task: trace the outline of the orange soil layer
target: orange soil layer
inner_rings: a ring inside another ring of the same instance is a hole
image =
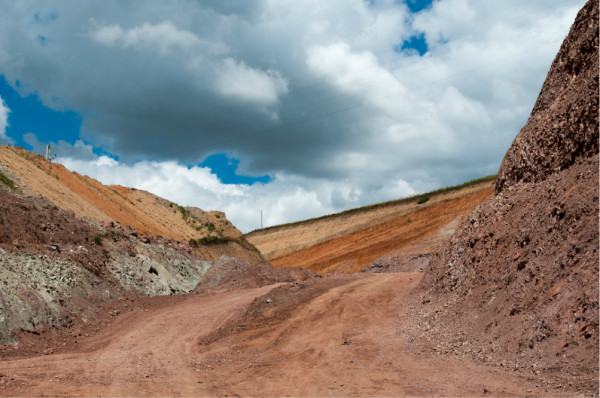
[[[440,192],[431,194],[428,201],[424,204],[418,204],[417,198],[407,198],[343,212],[323,217],[285,225],[275,226],[250,232],[244,236],[269,260],[291,254],[297,251],[337,238],[343,237],[356,232],[363,231],[375,225],[396,219],[402,216],[407,216],[426,207],[435,206],[447,200],[461,197],[494,186],[494,181],[488,181],[473,184],[459,189]]]
[[[410,247],[417,246],[424,241],[429,240],[440,232],[444,227],[469,214],[474,208],[492,195],[494,187],[488,188],[456,198],[444,201],[434,206],[426,207],[413,213],[401,216],[397,218],[342,237],[332,239],[287,255],[270,259],[273,265],[285,267],[304,267],[320,274],[335,273],[351,273],[363,269],[377,258]]]
[[[208,231],[202,230],[202,222],[212,222],[217,228],[222,229],[225,236],[237,237],[241,234],[230,224],[221,212],[202,212],[204,220],[193,225],[188,224],[177,207],[165,200],[147,192],[118,186],[106,186],[91,178],[70,171],[60,164],[49,162],[40,155],[33,154],[21,148],[0,145],[0,161],[20,178],[25,185],[24,189],[25,193],[43,195],[60,208],[73,210],[77,216],[86,216],[97,222],[112,220],[124,226],[130,226],[141,233],[169,237],[178,240],[205,237]]]

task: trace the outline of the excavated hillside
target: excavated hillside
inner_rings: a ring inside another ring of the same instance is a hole
[[[493,193],[494,176],[491,176],[455,187],[413,197],[351,210],[311,220],[254,231],[245,236],[274,266],[307,268],[320,274],[351,273],[366,269],[375,272],[421,271],[427,267],[434,253],[442,247],[461,220]]]
[[[240,263],[253,272],[254,267],[269,268],[257,250],[241,237],[241,233],[228,221],[222,211],[205,212],[198,208],[182,207],[147,192],[117,186],[107,187],[95,180],[69,171],[62,166],[20,148],[3,145],[0,149],[0,344],[13,343],[18,345],[22,331],[38,333],[40,329],[68,327],[76,318],[89,319],[105,306],[116,299],[187,293],[194,290],[207,271],[216,265],[216,270]]]
[[[91,178],[68,170],[60,164],[47,161],[44,157],[14,146],[0,146],[0,172],[10,181],[14,181],[14,190],[30,195],[40,195],[46,197],[59,208],[72,211],[78,217],[86,217],[103,226],[120,225],[123,229],[144,235],[170,238],[177,241],[190,241],[205,259],[215,260],[224,255],[240,258],[255,263],[264,261],[260,254],[241,237],[241,233],[226,218],[224,213],[217,211],[207,212],[194,207],[183,207],[145,191],[119,186],[106,186]],[[7,185],[0,182],[0,188],[11,189]]]
[[[509,149],[500,168],[495,194],[471,214],[457,229],[446,248],[433,259],[421,283],[420,302],[415,304],[421,315],[414,315],[419,324],[416,341],[434,342],[437,353],[474,356],[510,369],[530,371],[532,376],[553,374],[551,382],[575,393],[596,395],[598,391],[598,250],[599,246],[598,223],[598,152],[598,74],[598,0],[590,0],[580,12],[554,61],[529,119]]]

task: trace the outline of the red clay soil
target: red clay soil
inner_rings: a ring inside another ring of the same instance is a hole
[[[415,352],[409,341],[400,334],[406,319],[400,316],[407,299],[422,274],[364,274],[330,277],[310,281],[225,292],[196,293],[187,296],[154,298],[134,303],[122,300],[122,307],[104,314],[107,326],[99,333],[81,323],[65,341],[60,354],[53,347],[46,350],[49,355],[4,358],[0,363],[0,394],[4,396],[135,396],[382,396],[560,396],[565,392],[542,385],[540,381],[528,380],[517,372],[491,368],[470,360],[458,360]]]
[[[463,218],[493,193],[493,188],[488,188],[453,199],[446,200],[434,206],[426,207],[411,214],[394,219],[342,237],[333,239],[288,255],[269,260],[273,265],[285,267],[304,267],[320,274],[335,273],[350,273],[362,270],[377,258],[408,247],[417,246],[421,242],[430,240],[434,236],[444,227],[456,220]]]
[[[95,243],[95,238],[101,234],[102,230],[81,219],[75,217],[73,212],[61,210],[43,197],[20,197],[0,190],[0,247],[9,251],[15,251],[36,254],[47,254],[68,259],[74,259],[84,267],[96,274],[101,274],[105,276],[103,259],[104,255],[101,247]],[[83,246],[87,249],[83,251],[76,250],[78,246]]]

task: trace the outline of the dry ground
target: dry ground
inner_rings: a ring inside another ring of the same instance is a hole
[[[420,273],[378,274],[364,273],[249,289],[215,292],[198,291],[188,296],[155,298],[111,310],[106,316],[110,319],[99,333],[91,329],[89,338],[85,325],[71,333],[76,334],[77,346],[62,346],[59,339],[55,339],[54,354],[19,357],[17,349],[11,358],[0,360],[0,394],[4,396],[84,395],[89,396],[141,395],[198,396],[525,396],[565,395],[559,391],[552,391],[515,373],[483,366],[466,359],[458,360],[417,351],[400,332],[406,319],[400,313],[412,290],[420,280]],[[70,345],[74,339],[64,339]]]

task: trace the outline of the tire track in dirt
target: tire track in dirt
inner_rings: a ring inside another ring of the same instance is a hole
[[[152,312],[139,311],[129,314],[100,335],[91,338],[88,345],[96,345],[100,349],[86,352],[85,346],[75,353],[0,361],[0,393],[4,396],[72,395],[77,396],[224,396],[425,396],[481,396],[488,393],[501,396],[554,395],[549,391],[507,371],[489,368],[466,360],[458,360],[413,350],[400,332],[409,321],[400,313],[421,277],[421,273],[343,275],[317,279],[305,284],[295,283],[184,297]],[[241,328],[206,345],[199,343],[203,337],[233,322],[240,324]]]
[[[221,326],[233,317],[239,316],[242,310],[256,297],[268,292],[273,286],[240,291],[210,296],[188,296],[188,299],[169,307],[151,313],[142,311],[129,316],[125,322],[88,341],[88,345],[104,346],[96,351],[86,353],[85,346],[80,353],[54,355],[2,361],[0,367],[2,379],[14,379],[8,384],[2,383],[0,391],[4,395],[18,395],[41,396],[45,394],[56,395],[95,395],[112,396],[135,395],[193,395],[202,394],[203,390],[198,388],[198,379],[192,368],[195,358],[197,338]]]

